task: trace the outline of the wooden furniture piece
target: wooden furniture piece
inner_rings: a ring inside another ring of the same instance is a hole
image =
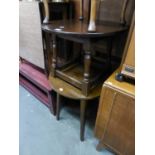
[[[55,116],[56,112],[56,107],[54,97],[52,95],[52,88],[49,83],[47,78],[43,71],[39,68],[23,60],[22,60],[19,65],[19,83],[29,91],[37,98],[49,108],[53,115],[54,114]]]
[[[84,96],[81,92],[80,90],[69,84],[58,78],[55,78],[51,76],[49,76],[49,81],[52,86],[52,89],[56,91],[57,93],[57,106],[56,117],[58,121],[59,119],[61,104],[61,96],[63,96],[72,99],[76,100],[80,100],[80,140],[83,141],[84,139],[85,122],[85,112],[87,107],[88,101],[95,98],[99,96],[101,91],[101,86],[96,87],[88,96]]]
[[[41,25],[42,22],[44,18],[44,12],[43,3],[41,2],[34,1],[30,2],[26,1],[20,1],[19,4],[19,52],[19,56],[24,59],[33,64],[43,69],[48,73],[48,62],[46,62],[47,59],[46,53],[44,53],[45,48],[43,43],[44,41],[44,34],[42,34]],[[49,2],[49,20],[55,20],[64,18],[65,19],[71,19],[73,16],[73,4],[70,2],[58,2],[60,3],[53,2]],[[45,56],[46,58],[44,58],[44,54]]]
[[[95,136],[99,139],[99,143],[97,147],[98,151],[99,150],[104,147],[110,149],[116,153],[118,154],[125,155],[134,155],[135,147],[134,140],[135,142],[135,90],[135,86],[129,83],[125,82],[120,82],[116,80],[115,79],[115,74],[121,71],[119,69],[111,75],[104,83],[102,89],[99,106],[98,111],[95,128]]]
[[[43,36],[41,28],[41,24],[43,20],[43,6],[42,2],[32,1],[33,2],[24,1],[20,1],[19,4],[19,10],[20,14],[19,21],[19,28],[20,26],[19,35],[20,39],[19,40],[19,54],[21,61],[19,69],[20,77],[19,83],[29,91],[49,108],[54,115],[56,112],[56,108],[54,100],[52,93],[52,88],[49,86],[47,77],[49,64],[47,56],[44,52],[46,48],[43,43],[44,42],[44,38],[42,38],[42,34]],[[61,16],[57,16],[55,12],[56,8],[59,12],[63,13],[66,12],[65,17],[65,19],[67,15],[67,18],[72,16],[72,13],[69,11],[72,11],[72,4],[70,3],[58,3],[60,4],[50,2],[49,7],[50,11],[49,14],[51,18],[56,17],[53,19],[62,19],[62,17]]]
[[[133,16],[131,24],[128,35],[124,50],[124,51],[122,59],[120,67],[121,66],[120,74],[119,72],[116,76],[116,79],[119,81],[127,81],[131,83],[135,83],[135,16],[133,13]]]
[[[45,0],[44,3],[40,2],[40,6],[41,20],[45,22],[43,23],[49,23],[54,20],[64,20],[69,19],[71,20],[74,16],[74,3],[73,3],[70,1],[51,1]],[[60,49],[62,55],[60,55],[66,59],[68,59],[67,58],[69,54],[70,53],[66,54],[67,46],[71,44],[70,42],[63,39],[59,39],[57,43],[61,45],[59,49]],[[52,54],[50,51],[48,52],[44,52],[45,62],[45,66],[47,77],[50,71],[51,59]],[[43,41],[45,44],[46,40],[46,37],[43,31]],[[45,51],[46,51],[46,46],[47,45],[43,44],[44,45],[43,47]],[[47,7],[44,7],[45,6]]]
[[[135,0],[121,0],[117,1],[111,0],[100,0],[98,1],[97,2],[97,16],[96,20],[116,23],[119,23],[123,25],[128,25],[130,26],[132,18],[135,8]]]
[[[135,21],[133,18],[133,21],[131,25],[130,31],[128,37],[127,43],[125,48],[124,59],[122,61],[122,67],[121,74],[130,78],[135,79]]]
[[[42,30],[47,33],[46,34],[46,42],[47,52],[51,51],[50,47],[51,48],[52,48],[52,56],[51,75],[54,77],[58,77],[78,88],[80,89],[85,96],[88,96],[90,91],[96,87],[96,85],[100,83],[100,81],[103,81],[103,76],[109,67],[110,65],[111,54],[113,39],[118,35],[126,31],[127,27],[119,25],[99,24],[96,25],[97,30],[93,33],[88,32],[87,30],[88,24],[84,22],[80,21],[70,20],[62,20],[60,21],[54,21],[50,24],[43,24],[42,26]],[[60,64],[63,62],[59,63],[58,57],[57,42],[57,38],[63,38],[63,39],[72,41],[78,43],[82,45],[81,55],[79,51],[77,58],[74,55],[74,51],[72,52],[74,57],[69,59],[71,60],[69,61],[62,66],[60,68]],[[106,52],[107,56],[106,63],[102,65],[102,72],[100,71],[101,69],[101,65],[96,64],[96,61],[94,61],[93,54],[95,50],[94,49],[93,44],[99,40],[104,40],[106,43]],[[49,34],[51,34],[52,38],[53,39],[50,38]],[[51,41],[52,39],[52,47],[50,45]],[[79,60],[79,54],[81,58],[83,59]]]
[[[96,22],[97,20],[108,21],[122,24],[123,25],[129,24],[130,22],[131,16],[132,18],[132,14],[134,7],[134,0],[122,0],[118,1],[108,0],[100,1],[102,0],[96,1],[98,0],[89,0],[89,3],[90,5],[85,6],[89,8],[90,12],[88,16],[90,17],[89,22],[89,24],[88,31],[93,32],[97,31],[96,30]],[[80,0],[80,19],[83,20],[84,18],[84,9],[83,4],[84,6],[84,0]],[[109,11],[110,10],[112,11]]]

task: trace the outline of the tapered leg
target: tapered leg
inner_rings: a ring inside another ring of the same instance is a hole
[[[96,9],[97,0],[91,0],[91,6],[90,15],[90,19],[88,29],[89,32],[95,32],[96,30],[96,22],[95,24],[96,20],[96,11],[97,7]]]
[[[44,7],[45,13],[45,19],[44,17],[43,23],[48,23],[49,21],[49,11],[48,0],[43,0]]]
[[[85,120],[85,114],[86,110],[87,102],[86,100],[81,100],[80,105],[80,140],[83,141],[84,141],[84,136],[85,126],[85,122],[86,118]]]
[[[57,99],[56,104],[57,102],[56,113],[56,119],[59,120],[60,113],[61,105],[61,99],[60,101],[61,96],[57,93]]]

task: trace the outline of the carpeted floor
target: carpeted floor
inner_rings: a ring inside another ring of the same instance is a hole
[[[60,120],[61,121],[57,121],[54,116],[50,113],[49,109],[45,106],[38,100],[26,90],[20,86],[19,91],[20,89],[19,96],[20,94],[19,105],[19,112],[20,118],[19,122],[20,132],[19,134],[20,138],[20,145],[19,147],[20,155],[114,155],[105,149],[100,152],[96,151],[96,147],[98,140],[94,138],[93,133],[93,126],[91,125],[91,121],[87,121],[85,133],[85,141],[81,142],[79,137],[80,125],[79,114],[77,110],[73,110],[68,106],[64,106],[61,111]]]

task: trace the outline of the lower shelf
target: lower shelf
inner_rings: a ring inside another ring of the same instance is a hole
[[[21,75],[19,77],[19,81],[20,85],[27,89],[30,93],[31,93],[38,99],[42,102],[48,107],[50,107],[49,102],[48,104],[49,100],[48,102],[48,96],[40,89],[35,85]]]
[[[64,69],[60,70],[57,69],[56,72],[56,76],[67,82],[80,89],[82,89],[83,82],[84,78],[84,69],[83,65],[76,63],[77,64],[73,64],[69,66]],[[92,65],[91,68],[90,77],[90,81],[89,79],[90,86],[89,88],[90,90],[97,86],[102,80],[103,82],[103,73],[105,73],[107,69],[107,66],[100,66],[100,69],[98,66]],[[102,67],[102,72],[101,70]]]

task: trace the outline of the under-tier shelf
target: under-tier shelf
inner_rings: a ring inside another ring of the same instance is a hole
[[[83,82],[84,78],[84,68],[82,64],[78,63],[75,63],[63,69],[56,70],[56,76],[60,78],[68,83],[69,83],[80,89],[82,89]],[[90,85],[90,89],[92,89],[100,83],[103,79],[102,80],[103,74],[107,69],[107,66],[106,65],[100,66],[93,64],[91,67],[90,77],[89,79]]]

